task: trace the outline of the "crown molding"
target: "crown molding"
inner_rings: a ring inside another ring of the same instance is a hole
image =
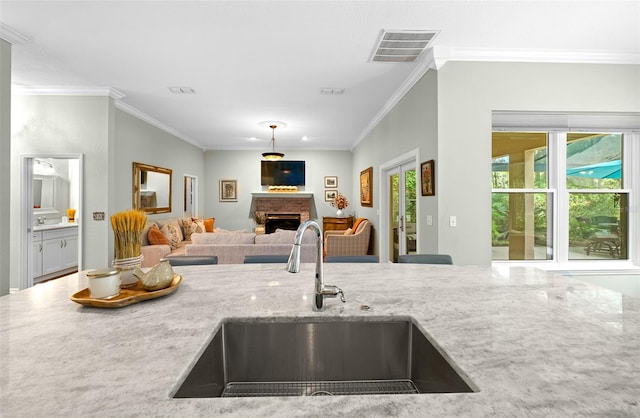
[[[41,86],[27,87],[12,85],[12,94],[25,95],[38,95],[45,96],[49,95],[62,96],[92,96],[109,97],[113,98],[115,107],[170,134],[205,151],[206,149],[203,145],[195,141],[156,119],[121,101],[126,95],[116,89],[108,87],[55,87]]]
[[[113,88],[107,87],[64,87],[42,86],[34,86],[28,87],[12,85],[12,93],[22,95],[36,95],[75,96],[107,96],[115,99],[116,100],[120,100],[126,96],[125,94]]]
[[[389,99],[376,115],[364,129],[358,137],[351,148],[352,151],[382,120],[398,103],[404,96],[424,75],[429,69],[435,69],[435,63],[431,50],[428,50],[420,57],[415,68],[407,78]]]
[[[640,54],[599,52],[561,51],[539,50],[497,49],[490,50],[485,49],[434,47],[426,51],[417,67],[396,91],[364,129],[352,146],[352,150],[371,132],[428,70],[440,70],[448,61],[510,62],[564,63],[597,64],[640,65]]]
[[[0,39],[3,39],[13,45],[25,44],[30,42],[30,39],[7,25],[1,22],[0,23]]]
[[[474,61],[497,62],[526,62],[549,63],[569,63],[592,64],[625,64],[636,65],[640,64],[640,53],[593,52],[575,51],[537,50],[509,49],[487,49],[457,48],[435,47],[438,58],[438,68],[450,61]]]
[[[186,136],[174,129],[156,119],[125,103],[119,100],[115,100],[115,107],[130,115],[150,124],[180,139],[205,151],[208,150],[202,144]]]

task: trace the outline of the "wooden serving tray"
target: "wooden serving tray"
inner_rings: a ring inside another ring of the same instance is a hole
[[[139,280],[134,286],[126,288],[122,288],[119,295],[111,299],[101,299],[91,298],[89,289],[86,288],[70,296],[71,300],[77,303],[88,306],[104,308],[118,308],[126,306],[146,300],[160,297],[174,292],[182,281],[182,277],[178,274],[174,274],[173,280],[169,287],[154,291],[146,291]]]

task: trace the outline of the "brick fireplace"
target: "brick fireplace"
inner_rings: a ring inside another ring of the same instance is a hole
[[[266,192],[264,193],[253,193],[253,210],[266,216],[275,214],[282,215],[290,214],[293,215],[299,215],[299,219],[301,223],[310,219],[311,209],[313,193],[272,193]]]

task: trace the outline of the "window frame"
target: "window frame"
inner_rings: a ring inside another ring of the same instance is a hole
[[[639,258],[639,246],[635,244],[640,236],[640,223],[638,217],[639,194],[635,189],[639,188],[640,164],[640,115],[634,114],[623,115],[602,113],[589,115],[581,114],[556,114],[552,115],[521,112],[494,112],[492,132],[545,132],[547,136],[547,189],[491,189],[493,193],[525,192],[550,194],[553,199],[553,207],[548,217],[552,223],[553,260],[492,260],[492,264],[527,265],[550,269],[592,270],[633,268]],[[604,193],[629,193],[628,219],[627,260],[569,260],[569,193]],[[622,134],[623,185],[621,189],[567,189],[565,177],[559,173],[566,173],[566,140],[568,133]],[[585,125],[581,127],[571,126],[570,122],[578,120]],[[592,126],[596,124],[601,127]]]

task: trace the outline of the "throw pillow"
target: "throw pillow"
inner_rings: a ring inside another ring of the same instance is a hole
[[[345,231],[343,235],[353,235],[353,230],[350,228],[349,228],[346,230]]]
[[[196,233],[204,233],[206,232],[206,228],[203,219],[198,219],[192,218],[192,223],[193,232]]]
[[[179,220],[182,230],[184,234],[184,240],[189,241],[191,240],[191,234],[196,231],[194,231],[193,228],[193,223],[191,218],[184,218]]]
[[[204,219],[204,221],[205,231],[208,232],[213,233],[214,231],[215,218],[207,218],[209,219]]]
[[[354,223],[352,227],[353,232],[354,231],[357,231],[357,229],[361,222],[365,221],[367,219],[365,218],[358,218]]]
[[[177,249],[181,241],[181,234],[178,228],[171,224],[165,224],[161,230],[161,231],[169,241],[169,244],[172,249]]]
[[[157,225],[153,224],[149,229],[147,235],[148,240],[151,245],[170,245],[169,241],[165,235],[159,230]]]
[[[168,220],[161,220],[157,221],[162,232],[163,228],[167,225],[173,226],[177,231],[180,241],[184,241],[184,236],[182,231],[182,227],[181,223],[179,219],[172,219]]]

